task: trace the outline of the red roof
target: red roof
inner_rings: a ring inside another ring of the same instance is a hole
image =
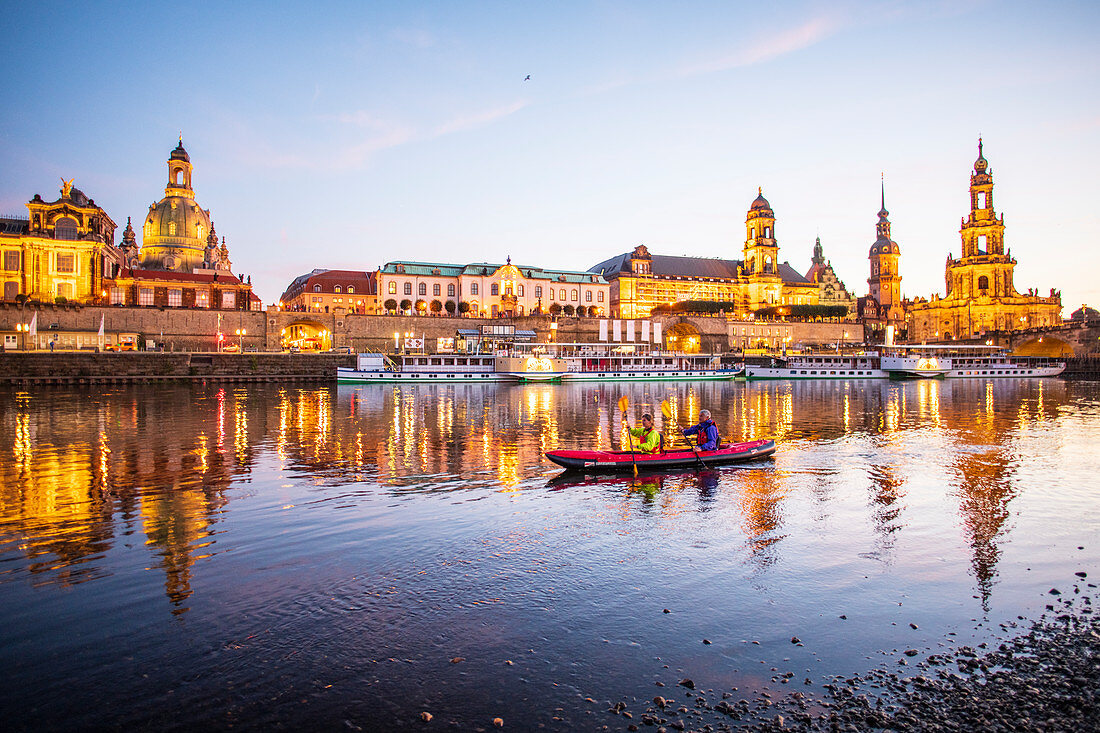
[[[233,285],[244,285],[234,274],[220,272],[216,274],[176,272],[158,270],[136,269],[122,269],[116,279],[131,278],[135,280],[189,283],[215,283]]]

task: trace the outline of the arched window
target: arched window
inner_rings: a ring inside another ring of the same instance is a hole
[[[174,172],[174,184],[178,185],[182,184],[183,180],[183,169],[176,169]]]
[[[989,282],[988,277],[983,275],[979,277],[978,282],[978,289],[982,291],[988,290],[989,286]]]
[[[766,239],[771,237],[771,227],[770,227],[765,226],[763,230],[763,235]]]
[[[447,293],[448,297],[455,297],[455,285],[451,282],[447,287]]]
[[[470,285],[470,295],[478,295],[479,293],[478,283],[473,281]]]
[[[404,295],[412,295],[412,282],[404,282]]]
[[[499,296],[499,286],[496,282],[491,284],[490,295],[493,296]]]
[[[572,301],[579,301],[579,292],[576,288],[571,291],[571,297]]]
[[[773,265],[772,260],[770,256],[765,257],[764,264],[764,273],[771,273],[773,270]]]
[[[176,222],[169,222],[168,229],[168,235],[176,235]]]
[[[316,292],[321,292],[321,285],[317,284],[313,286],[313,291]]]
[[[205,235],[205,230],[203,225],[199,224],[197,227],[197,238],[204,241]]]
[[[755,227],[751,227],[750,230],[750,239],[755,239],[756,235],[756,231]]]
[[[524,297],[524,288],[523,284],[520,284],[516,287],[518,287],[518,291],[517,293],[518,297]]]
[[[347,293],[350,294],[354,294],[355,290],[354,286],[348,286],[347,289]]]
[[[437,284],[433,284],[433,295],[436,296],[440,296],[441,292],[441,288],[440,284],[436,283]]]
[[[427,294],[427,287],[426,283],[420,283],[418,287],[418,295],[423,296]]]
[[[76,240],[78,236],[78,229],[77,222],[73,219],[68,217],[64,217],[57,220],[55,224],[55,239]]]
[[[396,294],[397,290],[397,282],[391,281],[388,285],[388,294]]]
[[[334,287],[334,292],[336,293],[340,293],[343,291],[342,290],[341,286],[338,285]]]

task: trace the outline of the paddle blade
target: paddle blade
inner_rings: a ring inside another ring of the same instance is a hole
[[[624,413],[628,411],[629,404],[627,395],[623,395],[618,401],[618,405],[619,411]]]
[[[668,401],[665,400],[661,402],[661,409],[663,416],[667,419],[672,419],[672,411]]]

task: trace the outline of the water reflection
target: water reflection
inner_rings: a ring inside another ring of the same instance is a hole
[[[906,526],[912,466],[923,463],[941,466],[972,554],[972,571],[986,603],[996,578],[1001,544],[1012,525],[1010,504],[1019,493],[1017,445],[1020,434],[1054,421],[1068,399],[1063,381],[974,381],[580,385],[425,385],[219,388],[195,385],[4,393],[0,398],[0,474],[0,557],[26,560],[5,565],[0,582],[12,582],[27,573],[33,583],[66,586],[110,575],[105,553],[142,535],[150,566],[164,574],[164,590],[174,613],[186,612],[196,566],[232,546],[219,541],[220,525],[234,495],[264,460],[285,480],[310,483],[323,501],[329,486],[342,486],[399,497],[425,493],[542,489],[554,470],[541,455],[554,447],[619,448],[627,441],[615,404],[621,395],[629,397],[632,423],[646,410],[661,419],[660,402],[668,400],[676,423],[691,424],[701,408],[710,408],[726,437],[743,441],[773,435],[782,446],[774,465],[597,481],[620,494],[624,511],[702,515],[729,498],[739,507],[740,528],[752,562],[763,570],[779,560],[788,531],[785,504],[794,493],[811,502],[816,522],[834,512],[837,489],[852,479],[866,485],[866,519],[875,532],[871,555],[887,563]]]

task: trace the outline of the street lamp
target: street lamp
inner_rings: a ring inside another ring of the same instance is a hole
[[[246,329],[242,328],[235,329],[235,333],[238,337],[239,341],[239,351],[243,353],[243,336],[247,333]]]

